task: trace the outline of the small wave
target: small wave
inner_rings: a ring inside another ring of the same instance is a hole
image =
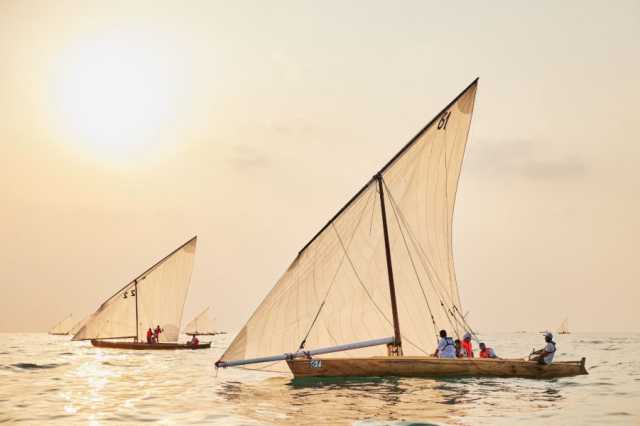
[[[65,364],[44,364],[24,363],[18,363],[10,365],[13,367],[27,370],[38,369],[51,369],[56,368]]]
[[[102,364],[103,365],[114,367],[135,367],[139,365],[135,363],[133,363],[121,362],[103,361]]]
[[[606,414],[616,416],[629,416],[632,414],[625,412],[611,412]]]
[[[578,343],[598,344],[602,344],[605,343],[604,341],[600,340],[584,340],[580,339],[582,340],[578,340]]]
[[[69,352],[63,352],[59,353],[59,355],[73,355],[73,353]]]

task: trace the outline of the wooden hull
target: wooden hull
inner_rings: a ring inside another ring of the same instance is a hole
[[[163,343],[151,344],[140,342],[104,341],[106,340],[91,340],[92,345],[96,347],[117,349],[138,350],[188,350],[207,349],[211,347],[211,342],[203,343],[197,345],[193,345],[177,343]]]
[[[186,335],[191,336],[214,336],[218,335],[227,334],[226,332],[216,332],[212,333],[185,333]]]
[[[549,365],[540,365],[535,362],[515,359],[446,359],[431,357],[403,357],[343,358],[321,358],[288,360],[287,363],[295,378],[316,377],[378,377],[385,376],[408,377],[428,377],[432,378],[466,376],[503,377],[514,377],[544,379],[588,374],[585,367],[585,357],[580,361],[574,361],[554,362]]]

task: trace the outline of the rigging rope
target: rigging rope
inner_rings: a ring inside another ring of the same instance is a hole
[[[330,284],[312,322],[299,346],[299,349],[303,349],[307,339],[316,322],[335,283],[339,272],[341,269],[345,259],[347,256],[347,252],[337,230],[332,221],[331,226],[342,246],[344,254],[333,276]],[[373,192],[371,192],[362,210],[351,235],[349,239],[348,245],[350,245],[360,224],[369,203],[372,198]]]
[[[389,325],[393,326],[393,324],[385,314],[378,304],[375,301],[367,288],[364,284],[353,263],[340,236],[336,230],[336,233],[344,251],[347,259],[359,283],[374,306],[382,316],[386,320]],[[401,334],[401,337],[410,344],[423,353],[427,354],[427,351],[426,351],[415,343]]]
[[[391,206],[403,240],[405,248],[409,257],[410,261],[423,296],[427,309],[432,321],[434,327],[436,342],[438,341],[438,333],[437,331],[438,327],[435,320],[434,316],[431,310],[429,302],[421,282],[420,277],[414,262],[413,257],[409,248],[401,225],[399,220],[394,201],[392,200]],[[383,178],[382,179],[383,183],[389,194],[391,194]]]
[[[398,215],[402,221],[416,250],[427,275],[430,275],[428,269],[432,269],[437,278],[437,273],[431,264],[408,224],[403,214],[392,193],[383,178],[383,183],[389,195],[394,212],[397,210]],[[442,295],[436,285],[436,282],[429,276],[428,277],[431,285],[437,295],[444,314],[454,331],[458,334],[457,328],[452,321],[452,315],[449,309],[445,307],[444,300],[447,300]],[[411,256],[410,257],[413,266],[413,260]],[[400,227],[403,238],[402,227]]]

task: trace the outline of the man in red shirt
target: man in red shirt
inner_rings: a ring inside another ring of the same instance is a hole
[[[482,358],[497,358],[497,356],[492,348],[486,346],[482,341],[479,345],[480,349],[479,357]]]
[[[162,330],[158,324],[154,332],[154,337],[155,343],[159,343],[159,336],[163,329]]]
[[[474,356],[472,344],[471,340],[471,336],[469,332],[465,332],[462,343],[462,347],[465,351],[466,353],[466,357],[473,358]]]
[[[147,343],[150,344],[154,342],[152,340],[153,336],[153,332],[151,328],[149,326],[147,333],[146,332]]]

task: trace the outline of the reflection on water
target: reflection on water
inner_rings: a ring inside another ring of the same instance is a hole
[[[558,342],[559,358],[573,360],[585,355],[591,375],[552,380],[481,378],[434,380],[411,378],[317,379],[292,380],[291,376],[237,369],[214,371],[213,364],[232,336],[216,336],[212,350],[152,352],[96,349],[87,343],[71,342],[63,337],[34,334],[30,335],[0,334],[0,422],[22,422],[26,424],[128,424],[142,422],[159,422],[165,424],[286,424],[354,424],[365,426],[389,424],[499,424],[528,423],[562,424],[640,423],[640,361],[636,355],[640,347],[640,336],[571,335]],[[508,334],[492,336],[490,341],[505,357],[526,353],[539,341],[539,335]]]
[[[428,419],[432,422],[442,423],[448,420],[454,412],[459,416],[463,415],[462,409],[446,406],[447,396],[437,388],[437,382],[423,380],[415,381],[393,378],[389,379],[375,378],[356,380],[317,380],[293,381],[289,378],[277,377],[254,383],[224,381],[221,386],[225,398],[243,416],[259,420],[264,419],[265,413],[273,413],[272,421],[282,424],[317,424],[321,422],[331,424],[341,424],[347,419],[374,420],[387,420],[391,419],[406,420]],[[257,411],[256,404],[261,408]]]

